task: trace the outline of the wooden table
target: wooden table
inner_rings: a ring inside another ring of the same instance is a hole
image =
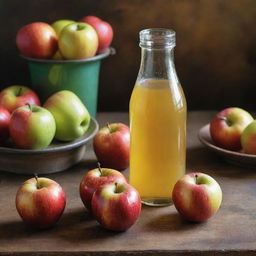
[[[56,226],[49,230],[34,230],[26,226],[21,220],[16,211],[14,202],[17,189],[20,184],[29,177],[0,172],[0,255],[73,255],[95,255],[99,256],[118,255],[140,256],[149,255],[243,255],[256,255],[256,170],[242,168],[230,165],[201,145],[197,137],[197,133],[200,127],[209,122],[214,112],[191,112],[188,116],[187,163],[187,172],[200,171],[210,174],[220,183],[223,191],[223,203],[218,213],[206,223],[196,224],[186,222],[182,220],[173,206],[156,208],[143,206],[141,215],[137,223],[126,232],[120,233],[112,232],[102,229],[83,207],[79,197],[78,188],[81,178],[87,170],[96,167],[96,161],[95,156],[90,146],[84,160],[69,170],[57,174],[47,175],[61,184],[66,192],[67,196],[67,205],[63,216]],[[121,122],[128,123],[128,113],[101,113],[96,117],[101,127],[107,122]]]

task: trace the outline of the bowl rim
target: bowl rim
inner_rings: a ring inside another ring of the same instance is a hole
[[[247,154],[242,152],[233,151],[222,148],[219,147],[214,144],[206,139],[205,136],[205,135],[209,137],[210,135],[209,129],[210,125],[211,124],[207,124],[205,125],[199,129],[198,136],[198,137],[202,144],[215,151],[216,152],[224,154],[222,155],[231,156],[237,156],[249,159],[256,159],[256,155],[251,154]]]
[[[26,56],[25,56],[21,54],[20,55],[21,58],[25,59],[30,62],[34,62],[46,64],[58,64],[77,63],[84,63],[96,61],[103,59],[109,56],[110,55],[114,55],[116,52],[114,48],[112,47],[108,47],[105,51],[101,53],[90,58],[82,59],[63,60],[45,59],[39,59]]]
[[[69,150],[75,148],[76,148],[84,144],[90,140],[95,136],[99,129],[99,125],[95,118],[91,117],[90,124],[88,129],[85,134],[78,138],[72,141],[68,142],[63,142],[65,143],[64,145],[49,147],[42,149],[23,149],[4,147],[0,147],[0,153],[9,153],[28,154],[37,154],[48,153],[52,152]],[[87,134],[88,132],[89,130],[89,134]]]

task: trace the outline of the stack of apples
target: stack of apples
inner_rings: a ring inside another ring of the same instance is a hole
[[[100,225],[107,229],[115,231],[125,231],[133,225],[139,217],[141,210],[141,200],[137,190],[127,183],[126,179],[123,174],[116,170],[107,168],[99,168],[88,171],[82,178],[80,184],[80,193],[81,199],[85,206],[93,215]],[[16,208],[23,221],[29,225],[36,228],[48,228],[54,225],[60,218],[64,210],[66,203],[66,196],[64,191],[58,183],[48,178],[40,177],[39,179],[37,176],[24,182],[19,188],[16,194]]]
[[[94,56],[98,53],[104,52],[111,44],[113,37],[113,30],[110,24],[95,16],[85,16],[78,22],[71,20],[67,20],[65,19],[56,21],[51,25],[44,22],[35,22],[21,27],[17,33],[16,38],[16,44],[21,54],[28,57],[42,59],[55,59],[60,60],[69,59],[86,59]]]
[[[141,200],[139,194],[135,188],[128,183],[124,175],[117,171],[128,167],[129,163],[130,135],[129,127],[121,123],[113,123],[101,128],[93,139],[93,147],[99,162],[98,168],[88,171],[82,178],[79,186],[80,196],[84,205],[93,215],[100,225],[107,229],[115,231],[124,231],[130,228],[138,219],[141,211]],[[23,221],[33,227],[40,228],[48,228],[54,225],[60,218],[64,210],[66,202],[66,196],[64,191],[58,183],[50,179],[37,176],[24,182],[17,191],[16,198],[16,208]],[[56,97],[48,99],[45,106],[49,106],[57,100]],[[107,167],[101,168],[100,163]],[[34,207],[30,208],[33,203]]]
[[[256,154],[256,122],[250,113],[243,109],[236,107],[231,107],[223,110],[216,114],[214,118],[210,121],[210,133],[213,141],[216,145],[220,147],[228,150],[240,152],[248,154]]]
[[[69,141],[77,138],[83,135],[89,127],[90,121],[90,115],[86,108],[79,98],[72,92],[66,90],[57,92],[48,98],[42,107],[39,98],[36,93],[27,87],[23,86],[15,85],[4,89],[0,93],[0,144],[3,146],[7,145],[11,139],[11,141],[17,148],[26,149],[42,149],[50,145],[50,144],[54,138],[61,141]]]

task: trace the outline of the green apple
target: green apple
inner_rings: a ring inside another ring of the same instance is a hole
[[[56,128],[55,121],[53,115],[46,109],[42,107],[33,105],[34,106],[27,104],[18,108],[12,113],[9,126],[10,135],[14,143],[18,148],[31,149],[42,149],[48,146],[51,142],[54,137]]]
[[[54,94],[45,102],[44,107],[51,112],[55,119],[56,125],[56,129],[55,138],[62,141],[69,141],[79,137],[83,135],[87,130],[89,126],[90,122],[90,115],[87,109],[81,101],[73,92],[67,90],[63,90]]]
[[[248,154],[256,154],[256,121],[252,121],[243,131],[241,137],[241,141],[243,152],[247,153]]]
[[[75,22],[76,21],[65,19],[60,19],[62,20],[58,20],[51,24],[51,25],[55,31],[57,36],[58,38],[59,36],[59,35],[62,29],[66,26]],[[57,60],[62,60],[64,59],[59,50],[57,50],[57,51],[52,58],[52,59]]]
[[[96,54],[98,47],[98,36],[96,32],[93,27],[86,23],[80,22],[76,22],[78,23],[73,23],[66,26],[62,29],[59,36],[58,45],[62,56],[66,59],[83,59],[92,57]]]
[[[51,25],[55,31],[57,36],[58,38],[59,36],[59,35],[62,29],[66,26],[72,23],[75,23],[75,21],[66,19],[60,19],[62,20],[58,20],[51,24]]]

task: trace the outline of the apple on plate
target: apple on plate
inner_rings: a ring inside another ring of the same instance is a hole
[[[36,93],[28,87],[19,85],[14,85],[3,89],[0,93],[0,105],[4,107],[11,113],[17,108],[26,104],[35,105],[41,105],[40,100]]]
[[[19,29],[16,36],[16,43],[17,47],[22,54],[29,57],[43,59],[51,58],[57,50],[58,46],[57,38],[56,34],[54,30],[49,24],[42,22],[37,22],[26,25]]]
[[[225,109],[221,111],[211,120],[210,125],[210,132],[213,142],[218,146],[222,148],[230,150],[237,151],[241,150],[241,143],[240,141],[241,135],[246,126],[253,121],[253,117],[246,111],[240,108],[235,107],[231,107]]]
[[[112,123],[100,129],[96,135],[93,140],[93,148],[98,160],[102,166],[119,170],[123,170],[129,166],[130,150],[130,130],[128,126],[122,123]]]
[[[60,32],[58,44],[61,55],[66,59],[83,59],[92,57],[96,54],[98,46],[98,37],[96,32],[93,27],[86,23],[81,22],[78,22],[67,25]]]
[[[91,205],[93,214],[96,219],[104,228],[115,231],[124,231],[131,227],[135,223],[138,218],[140,214],[141,208],[141,200],[139,195],[136,189],[126,182],[123,183],[117,182],[113,183],[107,184],[101,186],[97,189],[93,195]]]
[[[9,136],[9,126],[11,114],[10,113],[7,109],[0,105],[0,143],[1,145],[5,143],[8,140]]]
[[[126,182],[126,179],[123,174],[118,171],[113,169],[104,168],[98,167],[98,168],[88,171],[83,177],[80,183],[80,189],[79,187],[80,195],[81,199],[86,208],[90,210],[91,208],[91,200],[94,193],[97,189],[99,187],[102,185],[110,183],[119,182]]]
[[[210,176],[206,174],[199,172],[195,172],[184,175],[181,179],[180,178],[177,182],[174,187],[172,194],[172,199],[175,206],[178,211],[183,217],[185,219],[189,221],[200,222],[206,221],[215,214],[218,210],[221,204],[222,200],[222,191],[217,181]]]
[[[108,22],[102,20],[95,16],[85,16],[79,21],[84,22],[89,24],[96,30],[98,37],[99,41],[99,45],[97,51],[97,52],[101,53],[102,52],[107,48],[109,47],[113,39],[113,30],[111,26]]]
[[[62,214],[64,210],[66,202],[66,196],[64,191],[60,185],[56,182],[50,179],[41,177],[36,177],[27,180],[20,186],[16,194],[16,208],[20,216],[24,222],[33,227],[38,228],[48,228],[54,225],[58,221]]]
[[[28,104],[16,109],[11,115],[9,127],[10,135],[14,144],[19,148],[28,149],[42,149],[48,146],[51,142],[54,137],[56,128],[54,117],[52,115],[48,110],[42,107],[38,106],[32,106]]]
[[[256,121],[253,121],[246,127],[242,133],[241,138],[242,149],[242,153],[252,154],[256,154]]]
[[[51,112],[55,119],[56,125],[56,129],[55,138],[61,141],[69,141],[77,138],[85,134],[85,133],[89,127],[90,123],[90,115],[86,107],[77,96],[72,92],[67,90],[63,90],[54,94],[48,98],[43,106]]]

